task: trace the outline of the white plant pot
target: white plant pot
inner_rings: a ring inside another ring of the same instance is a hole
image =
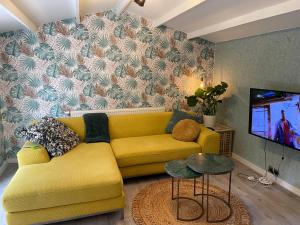
[[[213,115],[203,115],[203,119],[204,123],[205,126],[210,128],[214,128],[216,124],[216,117],[215,115],[211,116]]]

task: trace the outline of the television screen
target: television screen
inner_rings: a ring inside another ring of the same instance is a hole
[[[296,93],[280,91],[269,90],[259,89],[254,89],[250,88],[250,99],[249,122],[249,133],[278,143],[295,149],[300,150],[300,93]]]

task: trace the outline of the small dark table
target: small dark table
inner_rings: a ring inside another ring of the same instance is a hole
[[[202,195],[202,202],[203,200],[203,195],[207,196],[206,212],[207,216],[207,222],[214,223],[221,222],[229,219],[232,214],[232,209],[230,204],[231,190],[231,185],[232,171],[234,168],[234,162],[229,158],[223,155],[212,154],[204,153],[200,153],[198,154],[194,154],[187,158],[187,163],[188,167],[194,171],[203,174],[202,181],[202,194],[196,194],[194,189],[194,194],[198,195]],[[229,188],[228,201],[225,200],[215,195],[209,193],[209,175],[216,175],[229,174]],[[225,203],[229,207],[230,211],[229,215],[224,218],[216,220],[210,220],[208,214],[209,216],[209,197],[217,198]],[[207,193],[205,194],[203,193],[204,185],[204,178],[205,174],[207,177],[206,187]]]
[[[194,179],[194,196],[196,196],[196,178],[200,177],[203,175],[200,173],[198,173],[192,170],[187,166],[187,162],[184,160],[174,160],[166,163],[165,168],[166,172],[172,177],[172,200],[176,199],[177,203],[177,220],[186,221],[192,221],[201,218],[204,213],[203,206],[203,194],[202,197],[202,204],[200,204],[197,200],[187,197],[180,197],[180,180],[183,179]],[[200,206],[201,210],[201,214],[198,216],[194,218],[189,219],[180,217],[179,212],[180,207],[179,200],[182,199],[187,199],[194,202]],[[177,192],[176,197],[174,197],[174,179],[177,179]]]

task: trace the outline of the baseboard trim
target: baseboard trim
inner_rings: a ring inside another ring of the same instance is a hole
[[[245,165],[253,170],[257,173],[261,175],[263,175],[265,174],[265,170],[259,167],[251,162],[240,156],[234,153],[233,152],[232,156],[234,159]],[[300,197],[300,189],[288,183],[280,178],[275,179],[277,180],[274,179],[274,182],[287,190]],[[268,173],[269,178],[270,177],[274,177],[272,174]]]
[[[0,176],[3,174],[8,165],[8,163],[9,162],[5,161],[4,162],[0,168]]]
[[[7,161],[9,163],[17,163],[17,158],[8,158]]]

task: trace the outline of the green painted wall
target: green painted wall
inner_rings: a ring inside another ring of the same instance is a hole
[[[264,169],[264,154],[263,150],[264,144],[264,140],[258,138],[248,134],[248,119],[249,87],[274,89],[300,92],[300,29],[293,30],[283,31],[217,44],[216,49],[214,76],[214,81],[217,82],[221,80],[227,81],[230,86],[231,97],[225,101],[223,105],[219,107],[218,118],[234,128],[236,132],[234,147],[234,152],[240,156]],[[295,186],[300,187],[300,151],[298,151],[286,148],[285,153],[286,157],[281,166],[280,173],[280,178]],[[277,166],[281,159],[282,149],[280,145],[273,143],[268,143],[268,165]]]

